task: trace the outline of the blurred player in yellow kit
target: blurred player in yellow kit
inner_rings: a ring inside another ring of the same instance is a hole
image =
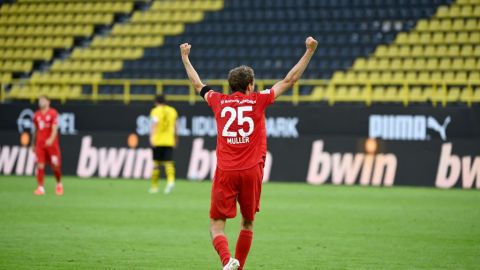
[[[173,160],[173,150],[176,146],[178,140],[176,128],[176,122],[178,115],[177,111],[173,107],[166,104],[164,95],[157,95],[155,98],[155,106],[151,111],[150,116],[151,120],[150,143],[152,148],[154,165],[151,180],[151,187],[148,193],[158,193],[159,187],[160,169],[162,165],[164,166],[167,179],[167,184],[164,190],[165,195],[171,193],[175,185],[175,168]]]

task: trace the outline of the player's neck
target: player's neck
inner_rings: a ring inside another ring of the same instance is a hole
[[[40,108],[40,112],[42,113],[46,113],[49,109],[49,107],[44,107],[46,108]]]

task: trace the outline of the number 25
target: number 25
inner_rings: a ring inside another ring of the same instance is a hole
[[[244,116],[244,112],[249,112],[253,110],[251,106],[237,107],[238,113],[238,119],[237,116],[237,112],[235,108],[229,107],[225,107],[221,112],[221,118],[226,117],[227,112],[231,114],[225,125],[222,132],[222,137],[237,137],[237,131],[229,131],[230,127],[236,119],[239,126],[245,124],[243,123],[248,123],[249,127],[248,131],[246,133],[243,128],[239,129],[238,132],[242,137],[246,137],[252,134],[254,129],[254,123],[252,118]]]

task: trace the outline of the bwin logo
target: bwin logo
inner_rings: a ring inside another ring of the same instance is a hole
[[[432,130],[438,133],[440,138],[445,141],[447,138],[447,128],[451,121],[451,117],[447,116],[442,122],[437,121],[433,116],[417,115],[371,115],[369,118],[369,137],[387,140],[429,140],[430,138],[429,134],[427,134],[428,129]]]

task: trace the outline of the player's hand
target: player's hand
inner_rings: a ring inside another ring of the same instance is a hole
[[[187,43],[184,43],[180,45],[180,49],[182,57],[184,56],[188,56],[190,52],[191,46],[191,45]]]
[[[51,146],[53,143],[53,138],[48,138],[45,143],[46,145],[47,146]]]
[[[307,51],[314,52],[316,49],[318,45],[318,41],[314,39],[314,38],[310,36],[310,37],[307,38],[305,42]]]

